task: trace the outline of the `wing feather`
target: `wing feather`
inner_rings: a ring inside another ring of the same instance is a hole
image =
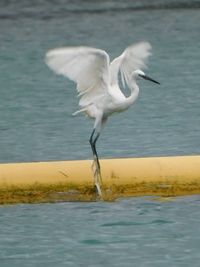
[[[68,78],[73,81],[77,84],[77,90],[81,98],[78,104],[83,107],[89,105],[98,99],[106,93],[108,87],[110,75],[109,74],[109,56],[105,51],[98,49],[87,47],[65,47],[48,51],[46,55],[45,61],[49,68],[53,70],[57,74],[62,75]]]
[[[125,49],[125,50],[120,56],[116,58],[112,61],[110,66],[111,76],[111,83],[114,84],[118,83],[118,76],[120,72],[121,76],[121,77],[123,85],[126,83],[130,87],[132,72],[138,69],[142,69],[146,68],[146,62],[150,54],[151,46],[148,42],[141,42],[132,45]]]

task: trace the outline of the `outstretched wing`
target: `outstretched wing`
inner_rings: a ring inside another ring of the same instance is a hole
[[[130,87],[132,72],[138,69],[142,69],[146,67],[146,61],[150,54],[151,46],[148,42],[139,42],[141,43],[134,44],[125,49],[125,50],[120,56],[116,58],[112,61],[110,66],[111,76],[111,83],[114,84],[118,83],[118,75],[120,72],[122,80],[124,86],[125,83]]]
[[[77,84],[77,90],[81,98],[78,104],[83,107],[89,105],[97,100],[107,92],[107,86],[109,82],[109,56],[105,51],[98,49],[87,47],[65,47],[51,50],[47,52],[45,60],[46,63],[55,73],[66,76]]]

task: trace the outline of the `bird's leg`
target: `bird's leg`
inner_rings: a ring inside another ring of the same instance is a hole
[[[94,180],[95,186],[97,191],[100,196],[102,195],[101,190],[100,184],[102,184],[102,180],[101,176],[100,165],[97,152],[96,149],[96,143],[100,135],[98,132],[96,136],[94,139],[95,129],[92,132],[92,133],[89,140],[92,150],[94,159],[92,166],[92,168],[94,176]]]
[[[99,171],[100,173],[100,166],[99,159],[96,148],[96,143],[100,135],[100,133],[97,133],[97,134],[94,140],[93,145],[94,151],[96,158],[97,163]]]
[[[99,184],[102,184],[102,182],[101,169],[99,159],[96,148],[96,143],[100,135],[100,133],[97,133],[96,137],[95,138],[93,143],[94,145],[94,149],[96,158],[97,168],[96,167],[97,171],[97,179]]]
[[[95,132],[95,128],[92,132],[92,133],[89,140],[92,150],[94,158],[94,160],[97,164],[99,173],[100,171],[100,165],[98,156],[96,148],[96,143],[100,135],[100,133],[97,133],[96,137],[93,139]]]
[[[95,133],[95,128],[92,132],[91,137],[90,135],[89,143],[90,143],[93,154],[94,157],[95,155],[95,151],[93,143],[93,137]]]
[[[95,133],[95,128],[92,132],[91,137],[90,135],[89,143],[90,143],[93,154],[94,161],[93,162],[92,166],[93,168],[95,164],[95,170],[93,170],[94,175],[96,175],[97,171],[99,171],[99,168],[97,168],[98,166],[97,167],[96,153],[95,152],[97,151],[95,151],[93,138]]]

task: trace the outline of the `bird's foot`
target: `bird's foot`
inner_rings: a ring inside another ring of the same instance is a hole
[[[103,185],[102,184],[102,179],[100,165],[98,159],[94,157],[94,159],[92,163],[92,169],[94,176],[94,177],[98,177],[97,179],[99,184]]]
[[[98,169],[99,173],[100,172],[100,168],[101,170],[99,160],[97,156],[95,154],[93,157],[93,164],[96,169]]]
[[[97,195],[101,198],[102,197],[102,193],[101,188],[99,184],[100,183],[95,183],[95,188]]]
[[[102,180],[100,168],[99,169],[100,165],[99,165],[97,160],[95,157],[92,163],[92,168],[94,179],[94,183],[97,194],[101,197],[102,195],[101,187],[102,183]]]

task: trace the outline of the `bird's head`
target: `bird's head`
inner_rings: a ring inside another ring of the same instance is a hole
[[[132,75],[133,75],[133,78],[137,80],[138,79],[142,79],[140,78],[147,80],[148,80],[157,84],[161,84],[160,83],[146,75],[143,71],[139,70],[135,70],[137,71],[134,71]]]

